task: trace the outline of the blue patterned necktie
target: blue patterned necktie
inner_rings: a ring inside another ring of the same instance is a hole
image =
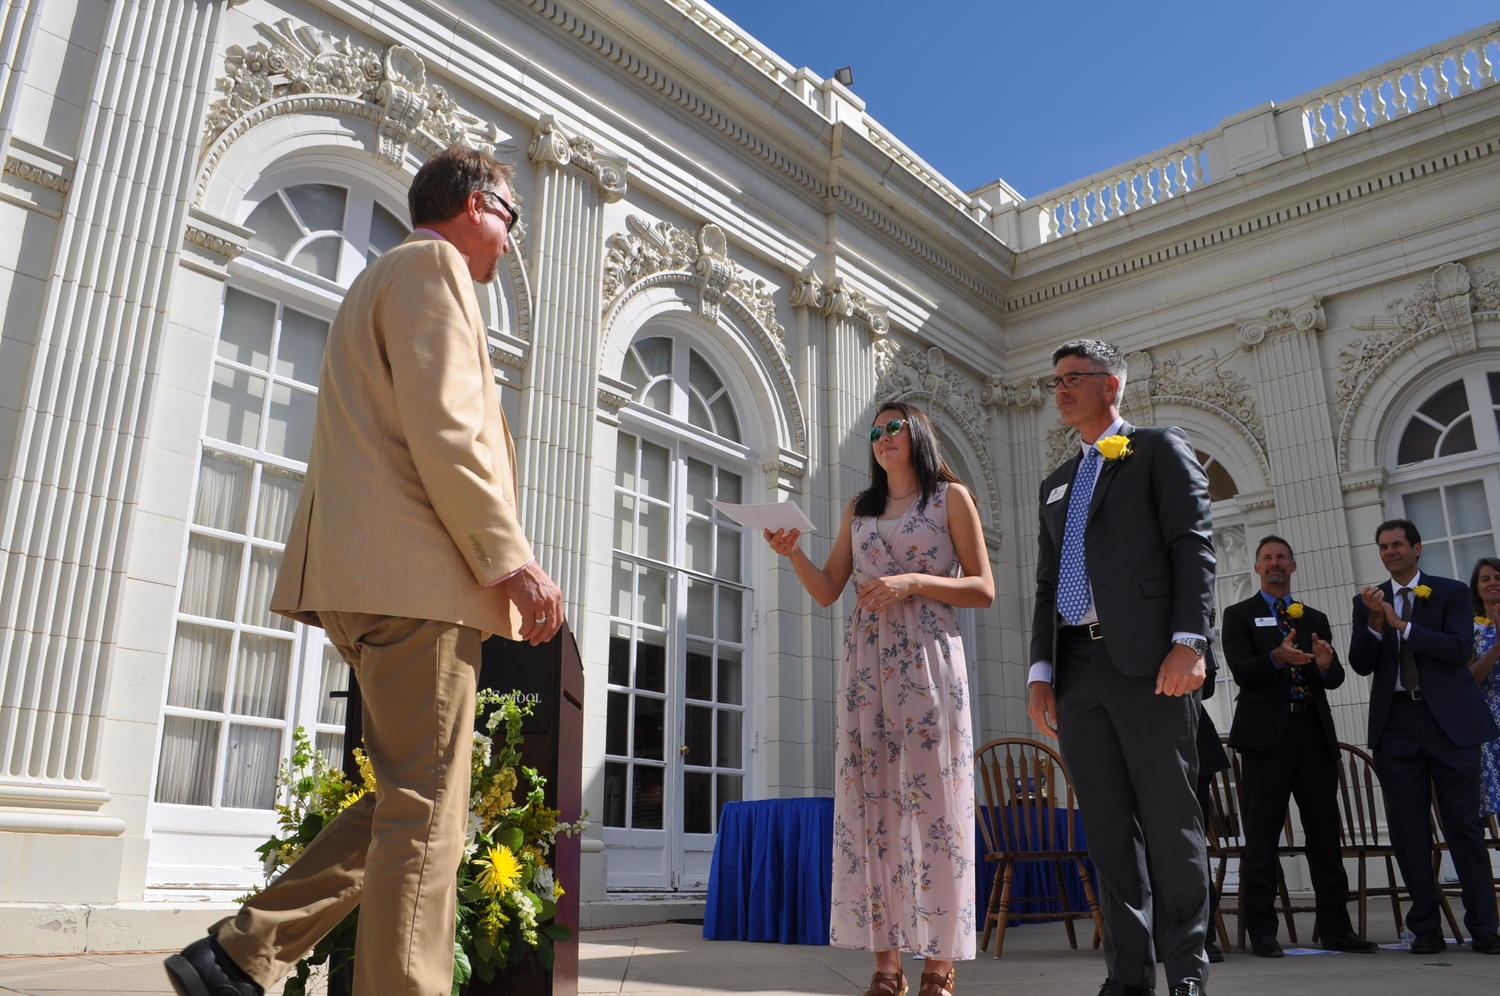
[[[1087,611],[1092,601],[1084,544],[1084,536],[1092,494],[1098,476],[1095,470],[1098,453],[1097,447],[1089,447],[1081,462],[1071,485],[1061,554],[1057,598],[1058,611],[1069,625],[1077,625]]]

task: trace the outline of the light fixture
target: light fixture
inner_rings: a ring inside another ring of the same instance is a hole
[[[833,76],[835,80],[846,87],[852,87],[854,80],[852,69],[849,65],[836,70]]]

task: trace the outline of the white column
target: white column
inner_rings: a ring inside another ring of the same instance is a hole
[[[108,19],[79,141],[77,165],[66,200],[21,410],[17,446],[0,505],[0,830],[111,837],[124,831],[124,821],[98,812],[111,796],[98,781],[101,757],[107,752],[105,710],[127,552],[160,344],[197,156],[197,138],[209,96],[213,49],[223,5],[219,0],[121,0],[100,9]],[[0,833],[0,868],[38,867],[20,886],[26,899],[76,898],[48,885],[47,861],[58,852],[43,840]],[[100,898],[113,898],[119,869],[95,864],[90,873]]]
[[[590,468],[601,330],[601,294],[604,245],[603,206],[624,196],[626,163],[597,153],[586,143],[568,140],[548,115],[539,124],[528,153],[538,170],[538,202],[532,212],[537,230],[531,247],[536,303],[528,368],[520,459],[527,531],[539,562],[563,588],[569,618],[581,622],[589,553],[579,539],[588,535]]]

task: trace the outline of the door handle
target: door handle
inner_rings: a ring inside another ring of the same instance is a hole
[[[688,745],[684,744],[679,747],[679,753],[681,756],[685,756],[689,753],[689,749]]]

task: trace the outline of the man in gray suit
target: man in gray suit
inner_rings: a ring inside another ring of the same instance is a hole
[[[1046,477],[1040,492],[1040,524],[1028,713],[1041,732],[1057,737],[1078,794],[1089,853],[1099,875],[1108,975],[1099,996],[1143,996],[1154,991],[1153,913],[1171,996],[1198,996],[1206,990],[1205,928],[1209,889],[1203,826],[1196,794],[1198,717],[1215,568],[1206,477],[1181,429],[1132,426],[1118,415],[1127,369],[1119,350],[1100,340],[1077,340],[1054,351],[1055,375],[1050,383],[1062,421],[1080,431],[1082,450]]]

